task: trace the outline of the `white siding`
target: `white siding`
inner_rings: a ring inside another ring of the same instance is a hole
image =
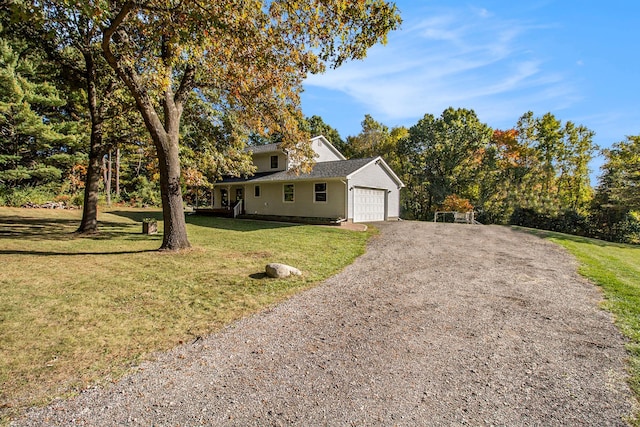
[[[324,137],[316,137],[311,140],[311,146],[316,154],[315,161],[318,162],[323,162],[341,160],[346,160],[343,156],[339,155],[337,151],[334,147],[328,145]]]
[[[332,218],[345,217],[345,184],[338,180],[318,180],[316,181],[290,181],[294,185],[295,199],[293,203],[283,201],[283,182],[273,183],[252,183],[245,195],[245,209],[247,214],[309,217]],[[327,186],[327,203],[314,202],[314,185],[318,182],[325,182]],[[254,185],[260,185],[260,198],[255,198],[254,192]]]
[[[283,152],[270,152],[268,153],[261,153],[253,155],[253,163],[257,168],[257,172],[269,172],[282,171],[286,169],[286,165],[287,161],[286,156]],[[279,156],[278,157],[278,167],[273,169],[271,167],[271,156],[275,155]]]
[[[373,162],[352,175],[349,180],[348,183],[350,189],[349,194],[349,207],[348,218],[353,221],[354,219],[354,204],[355,188],[359,187],[362,188],[374,189],[387,191],[386,198],[386,211],[385,220],[398,219],[400,208],[400,189],[395,181],[386,171],[382,166]]]

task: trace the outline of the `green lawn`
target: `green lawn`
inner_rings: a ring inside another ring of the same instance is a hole
[[[46,403],[55,397],[69,395],[93,383],[114,380],[152,351],[167,349],[220,329],[224,325],[269,306],[338,272],[363,252],[370,233],[347,231],[338,228],[187,216],[188,232],[193,249],[179,253],[157,252],[162,240],[161,234],[150,236],[141,234],[141,218],[152,216],[161,218],[160,211],[116,209],[100,214],[101,233],[91,237],[80,237],[72,234],[79,224],[81,212],[75,211],[0,208],[0,372],[0,424],[30,405]],[[277,280],[264,277],[264,266],[270,262],[283,262],[297,267],[305,273],[302,278]]]
[[[579,272],[602,288],[605,299],[602,306],[613,313],[616,324],[621,331],[629,340],[627,347],[630,356],[629,360],[630,386],[640,401],[640,247],[629,245],[612,243],[598,240],[551,232],[530,230],[564,247],[580,261]],[[640,426],[640,418],[636,418],[633,423]]]

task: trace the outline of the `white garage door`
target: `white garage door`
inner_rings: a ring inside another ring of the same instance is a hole
[[[362,222],[385,221],[385,197],[386,191],[373,189],[356,187],[354,190],[354,211],[353,222]]]

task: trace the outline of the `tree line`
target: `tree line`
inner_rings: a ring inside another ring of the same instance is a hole
[[[493,129],[480,121],[473,110],[448,108],[437,117],[428,113],[413,126],[389,128],[367,114],[361,124],[363,130],[357,135],[342,139],[337,131],[324,123],[319,116],[308,119],[314,131],[325,134],[349,157],[382,156],[398,174],[407,186],[401,193],[401,216],[406,219],[431,220],[436,210],[461,211],[475,210],[478,221],[489,224],[511,224],[564,232],[619,242],[640,243],[640,136],[630,136],[602,151],[593,142],[594,132],[584,126],[568,121],[564,123],[549,112],[539,117],[530,111],[523,114],[510,130]],[[589,163],[599,151],[605,157],[597,188],[591,186]]]

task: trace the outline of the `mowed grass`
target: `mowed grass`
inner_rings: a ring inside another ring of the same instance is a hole
[[[630,385],[636,396],[640,401],[640,247],[631,245],[619,244],[553,232],[529,230],[564,247],[577,258],[580,264],[579,272],[602,288],[605,299],[602,305],[613,314],[616,324],[622,333],[629,339],[627,347],[630,356],[629,361]],[[636,418],[632,421],[634,425],[640,426],[640,416],[636,413]]]
[[[138,210],[113,210],[99,214],[100,234],[88,237],[73,235],[81,216],[80,211],[38,210],[0,208],[0,425],[29,406],[43,404],[55,397],[68,396],[92,384],[116,379],[150,353],[193,341],[199,336],[219,330],[222,326],[269,306],[336,273],[363,253],[369,233],[348,231],[337,228],[187,216],[188,232],[193,249],[179,253],[157,252],[162,240],[162,225],[159,221],[159,234],[151,236],[141,234],[141,218],[152,216],[161,219],[160,211]],[[303,277],[278,280],[264,277],[264,266],[270,262],[283,262],[303,270]]]

